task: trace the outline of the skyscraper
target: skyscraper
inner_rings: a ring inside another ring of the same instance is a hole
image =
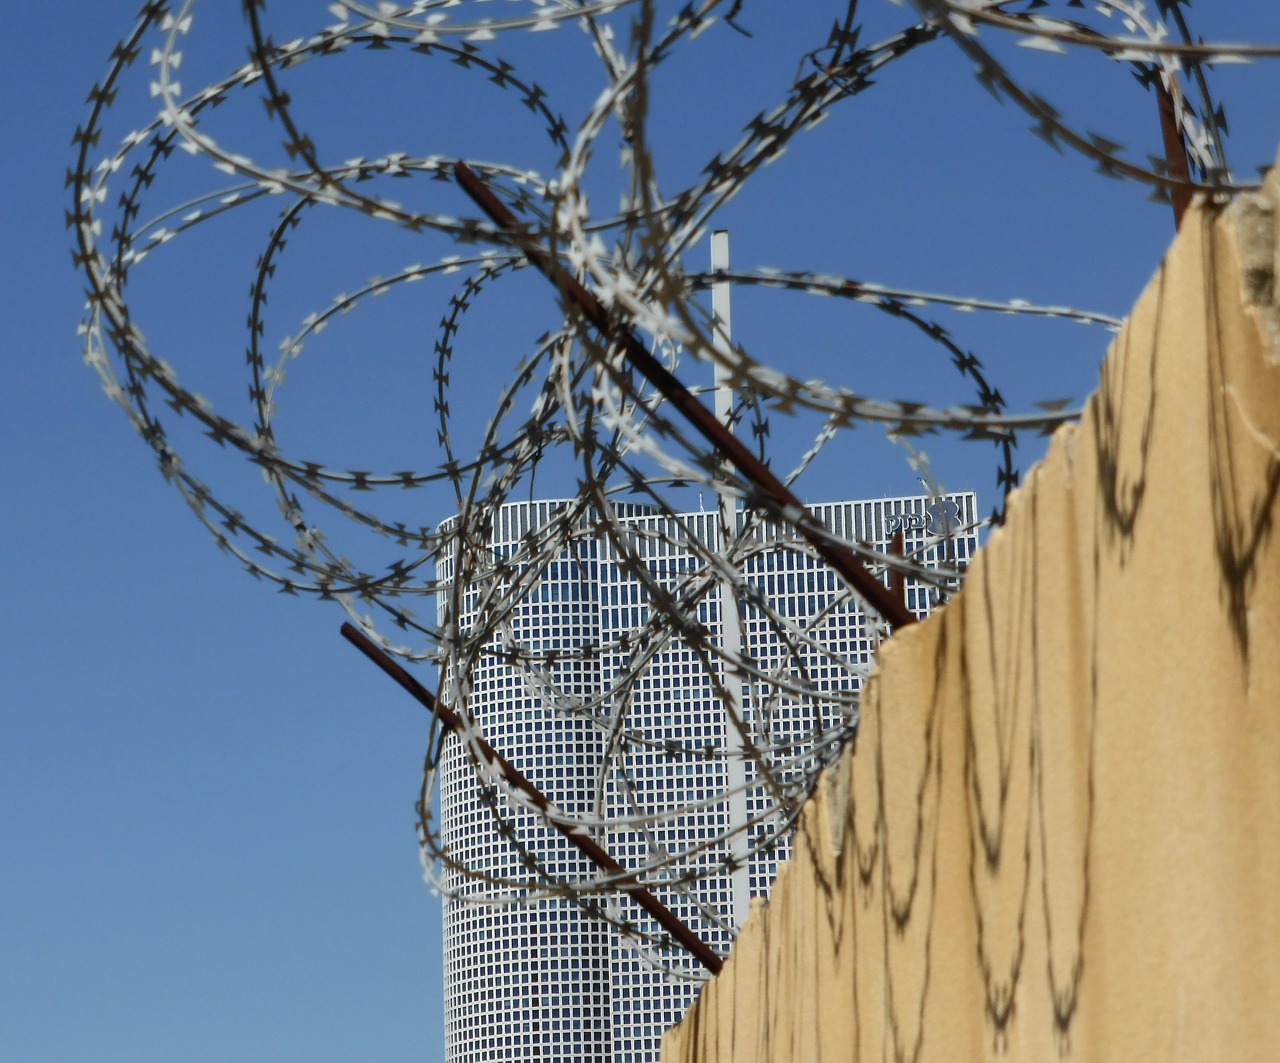
[[[461,697],[487,738],[567,814],[611,825],[596,838],[628,869],[662,864],[660,899],[719,954],[726,954],[751,897],[764,896],[788,850],[789,809],[777,795],[827,761],[856,725],[856,692],[875,651],[877,631],[836,577],[798,538],[770,522],[737,516],[736,573],[716,573],[707,556],[722,552],[720,512],[670,514],[634,505],[617,509],[619,535],[603,536],[583,517],[566,548],[543,552],[538,573],[496,565],[501,579],[526,581],[507,612],[491,615],[487,581],[466,575],[440,619],[484,634],[469,668],[447,661],[441,683],[446,697]],[[620,893],[591,899],[608,923],[563,897],[523,906],[475,903],[488,892],[483,880],[445,868],[446,887],[473,900],[446,898],[444,919],[446,1057],[449,1063],[522,1063],[533,1058],[568,1063],[657,1063],[660,1034],[683,1014],[704,975],[698,964],[669,943],[631,897]],[[441,841],[454,860],[487,876],[536,880],[535,865],[559,880],[588,880],[596,871],[576,849],[527,810],[507,806],[484,785],[460,740],[450,737],[443,751],[440,781]],[[933,504],[923,497],[825,503],[808,509],[832,534],[886,548],[895,530],[903,531],[907,553],[926,566],[965,565],[976,548],[976,497],[965,491]],[[504,505],[496,514],[485,552],[500,562],[566,511],[567,502],[542,501]],[[908,607],[922,616],[933,602],[925,582],[906,580]],[[443,561],[438,576],[454,581],[453,561]],[[659,630],[673,615],[682,618],[676,630]]]

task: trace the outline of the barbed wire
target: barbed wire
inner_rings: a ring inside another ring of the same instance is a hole
[[[823,451],[859,425],[875,424],[901,446],[934,503],[943,497],[912,437],[942,432],[996,444],[1001,488],[1017,485],[1017,434],[1049,432],[1078,413],[1063,399],[1012,411],[982,361],[930,315],[935,309],[1071,321],[1115,331],[1117,318],[1070,307],[921,291],[819,272],[758,269],[691,270],[687,263],[720,210],[802,134],[894,74],[894,63],[927,49],[959,48],[990,93],[1026,111],[1039,137],[1168,202],[1196,193],[1223,198],[1255,184],[1234,178],[1225,158],[1226,112],[1208,86],[1213,67],[1278,56],[1277,45],[1207,43],[1193,36],[1180,1],[910,0],[916,14],[879,42],[863,44],[859,3],[838,4],[828,38],[799,54],[791,83],[686,187],[673,191],[660,181],[650,115],[652,88],[684,50],[714,47],[720,22],[748,35],[761,6],[705,0],[674,7],[638,0],[552,0],[329,4],[331,23],[281,44],[267,34],[265,0],[244,2],[246,62],[192,92],[179,82],[186,52],[196,46],[196,3],[152,0],[114,50],[79,130],[68,221],[86,286],[83,354],[219,548],[280,592],[335,600],[386,653],[441,666],[441,697],[461,721],[454,760],[434,719],[418,810],[427,875],[443,892],[481,904],[568,897],[615,925],[655,959],[688,976],[668,937],[621,911],[611,898],[630,885],[668,892],[697,930],[732,936],[725,913],[697,889],[782,843],[821,769],[853,734],[866,661],[834,648],[833,626],[849,615],[872,616],[871,642],[886,633],[872,602],[828,568],[828,548],[855,558],[880,580],[899,570],[938,600],[962,578],[961,567],[928,559],[974,529],[946,526],[899,555],[773,497],[694,432],[680,410],[627,362],[621,332],[640,338],[666,370],[711,366],[735,396],[728,425],[749,430],[756,457],[770,459],[770,416],[801,412],[819,425],[784,484],[791,486]],[[332,322],[419,282],[453,287],[434,343],[431,405],[436,451],[403,470],[379,471],[314,460],[279,443],[277,409],[290,368]],[[376,79],[379,61],[400,52],[489,82],[535,118],[556,161],[555,170],[398,150],[336,162],[304,116],[317,110],[292,84],[295,68],[360,51]],[[948,406],[861,393],[855,374],[827,381],[797,377],[782,360],[727,338],[699,296],[717,283],[827,297],[876,309],[934,343],[963,388]],[[247,407],[218,406],[181,378],[131,302],[130,281],[192,235],[233,225],[266,205],[276,214],[251,270],[244,346]],[[337,211],[449,251],[324,299],[267,355],[267,308],[288,243],[316,213]],[[587,793],[541,807],[511,785],[483,752],[484,716],[472,706],[478,675],[498,669],[547,719],[576,722],[596,743]],[[1077,51],[1129,69],[1167,114],[1163,154],[1135,155],[1114,138],[1078,125],[1011,70],[1008,46],[1047,56]],[[456,338],[474,307],[533,266],[550,275],[558,322],[529,347],[504,383],[474,446],[463,446],[453,403],[477,368],[458,356]],[[581,557],[602,544],[641,590],[645,619],[609,636],[548,649],[527,639],[521,610],[569,558],[586,584]],[[497,51],[519,34],[581,28],[594,54],[596,96],[573,126],[541,86]],[[667,735],[630,710],[656,665],[677,647],[725,712],[722,729],[710,738]],[[238,511],[180,451],[189,426],[259,467],[282,524]],[[444,767],[466,774],[508,855],[487,863],[445,837],[432,811]],[[519,221],[511,227],[449,207],[417,208],[380,193],[391,178],[451,195],[460,163]],[[258,95],[285,156],[283,166],[212,135],[212,112],[242,95]],[[496,521],[553,460],[572,468],[577,490],[521,534],[499,542]],[[755,560],[784,555],[825,577],[821,604],[797,616],[746,574]],[[640,839],[624,872],[569,863],[544,826],[599,839]],[[719,637],[709,605],[724,587],[777,651],[767,662]],[[620,134],[624,198],[616,214],[599,216],[589,165],[609,129]],[[637,751],[706,769],[674,805],[630,769]],[[166,173],[190,156],[217,174],[217,186],[176,200],[160,198]],[[331,517],[397,552],[390,564],[349,557],[332,543]],[[675,827],[746,796],[753,816],[678,842]],[[101,143],[117,106],[135,107],[141,80],[155,113],[109,150]],[[423,489],[444,509],[396,520],[387,496]],[[712,496],[723,519],[698,524],[685,512],[691,492]],[[565,278],[596,299],[611,324],[591,320]],[[841,678],[819,693],[810,675],[818,663]]]

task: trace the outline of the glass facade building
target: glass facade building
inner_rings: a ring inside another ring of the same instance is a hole
[[[680,885],[655,890],[661,900],[719,954],[726,955],[750,897],[765,896],[789,845],[769,780],[754,777],[757,764],[781,787],[835,753],[814,744],[852,731],[860,676],[874,659],[877,632],[834,575],[802,542],[763,521],[739,528],[734,578],[705,578],[707,553],[719,553],[721,517],[717,511],[664,516],[638,505],[619,509],[624,543],[587,533],[548,562],[493,630],[492,643],[470,666],[466,708],[490,742],[566,813],[616,825],[596,837],[624,867],[636,868],[662,853],[674,854],[663,874]],[[599,899],[609,923],[565,899],[503,906],[446,898],[444,905],[446,1059],[451,1063],[657,1063],[661,1033],[680,1018],[698,990],[703,970],[679,949],[656,950],[642,943],[661,932],[629,895]],[[495,797],[484,792],[459,738],[450,737],[442,754],[439,796],[442,841],[447,851],[474,871],[519,879],[527,847],[553,876],[566,880],[592,878],[596,869],[565,839],[518,806],[500,808],[502,828],[495,827]],[[907,554],[928,568],[944,563],[963,569],[977,547],[975,495],[963,491],[932,505],[923,496],[826,503],[807,508],[832,533],[885,549],[894,531],[902,530]],[[540,501],[505,505],[496,513],[487,549],[497,558],[512,557],[521,541],[554,519],[566,503]],[[577,711],[607,690],[633,741],[620,742],[597,714]],[[648,646],[634,634],[673,607],[686,619],[683,629]],[[486,606],[480,582],[454,595],[460,611],[449,620],[467,630]],[[920,616],[932,603],[927,584],[906,579],[907,605]],[[446,886],[463,895],[484,893],[484,884],[446,869]],[[456,695],[459,677],[446,665],[441,690]],[[531,667],[512,647],[553,658]],[[725,665],[717,650],[737,643],[736,664]],[[733,698],[742,727],[732,727],[725,700]],[[452,580],[451,562],[443,561],[437,575]],[[619,933],[611,923],[635,928],[635,938]]]

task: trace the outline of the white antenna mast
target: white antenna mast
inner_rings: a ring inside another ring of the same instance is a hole
[[[714,280],[711,286],[714,333],[728,345],[731,341],[730,285],[729,280]],[[714,364],[714,411],[718,420],[727,427],[732,428],[730,419],[734,397],[728,370],[718,362]],[[711,237],[711,268],[713,272],[729,270],[729,233],[725,230],[716,230]]]
[[[732,922],[739,929],[747,917],[750,901],[750,884],[748,863],[749,841],[747,827],[746,773],[743,738],[746,722],[743,712],[742,681],[726,668],[722,678],[729,698],[726,707],[726,766],[729,826],[734,832],[728,847],[735,866],[731,874]],[[722,644],[725,649],[737,657],[743,649],[737,598],[733,584],[722,577],[718,589]],[[728,345],[731,341],[730,282],[719,278],[711,284],[714,336]],[[714,412],[717,419],[731,430],[734,398],[728,370],[717,361],[714,365]],[[721,552],[726,551],[739,530],[737,498],[718,492]],[[729,233],[718,229],[711,236],[711,271],[727,271],[729,267]]]

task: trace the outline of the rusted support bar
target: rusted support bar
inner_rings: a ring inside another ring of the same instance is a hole
[[[803,512],[801,501],[712,414],[681,382],[660,363],[627,327],[612,319],[603,304],[543,250],[527,240],[520,245],[530,262],[566,295],[605,339],[619,343],[632,367],[655,387],[705,440],[748,481],[781,511]],[[896,629],[915,622],[915,617],[876,579],[852,552],[836,546],[801,524],[796,528],[829,566],[837,572],[877,613]],[[465,164],[458,162],[453,170],[460,186],[498,227],[519,238],[519,221]]]
[[[907,608],[905,578],[903,573],[900,569],[890,566],[888,571],[890,592],[903,608]],[[887,552],[890,556],[901,559],[905,558],[905,543],[903,531],[899,531],[894,534],[889,544]]]
[[[400,665],[350,623],[344,623],[340,631],[346,639],[436,717],[445,733],[460,730],[462,722],[456,714],[443,705]],[[639,885],[621,885],[621,889],[627,893],[677,942],[698,960],[711,974],[717,974],[723,965],[720,957],[647,889]],[[553,808],[548,798],[480,736],[471,741],[484,758],[499,770],[508,783],[528,796],[538,809],[545,812]],[[608,852],[583,833],[554,820],[550,823],[597,866],[610,873],[624,875],[627,871]]]
[[[1173,99],[1162,81],[1157,77],[1154,82],[1158,104],[1164,152],[1170,178],[1189,182],[1191,178],[1186,147],[1178,127]],[[1191,204],[1192,194],[1188,187],[1175,187],[1170,188],[1171,199],[1175,218],[1175,228],[1180,229],[1183,216]]]

